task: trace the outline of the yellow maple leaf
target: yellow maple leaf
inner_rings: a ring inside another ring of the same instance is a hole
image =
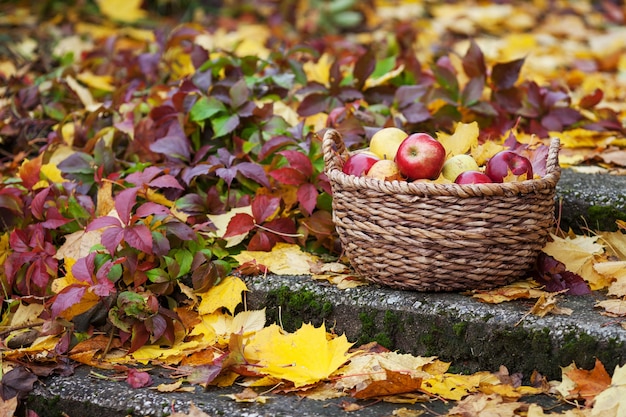
[[[349,354],[348,350],[352,345],[344,335],[329,340],[324,324],[317,328],[310,324],[305,324],[294,333],[283,332],[278,325],[274,324],[259,331],[252,336],[245,348],[244,355],[249,361],[258,362],[261,373],[293,382],[296,387],[312,384],[327,378],[349,359],[354,354]]]
[[[319,257],[303,251],[299,245],[280,242],[279,241],[270,252],[260,251],[243,251],[233,257],[241,264],[251,261],[256,261],[256,263],[266,266],[271,272],[281,275],[310,275],[311,265],[317,262]]]
[[[626,261],[626,234],[619,231],[614,232],[604,232],[600,233],[600,239],[604,242],[606,246],[608,251],[619,259],[619,260]]]
[[[333,62],[334,58],[328,53],[324,53],[316,62],[310,61],[303,63],[303,70],[305,73],[309,82],[317,82],[324,85],[328,86],[329,84],[330,68]]]
[[[113,78],[111,75],[95,75],[90,71],[86,71],[79,74],[75,77],[83,83],[92,88],[104,91],[111,92],[115,90],[115,86],[112,84]]]
[[[234,316],[218,313],[214,313],[200,316],[201,323],[196,324],[189,334],[190,336],[203,335],[206,340],[211,338],[221,344],[227,344],[229,338],[232,333],[241,333],[245,336],[253,332],[261,330],[265,325],[266,320],[265,309],[261,310],[251,310],[243,311]]]
[[[458,401],[470,393],[477,390],[483,377],[480,374],[466,375],[451,374],[448,373],[440,375],[436,375],[431,378],[424,380],[421,387],[421,390],[430,394],[439,396],[445,399]]]
[[[207,291],[201,294],[197,294],[201,297],[201,301],[198,307],[198,313],[201,315],[212,313],[221,308],[225,308],[232,313],[237,306],[242,302],[242,292],[248,290],[246,285],[240,278],[233,276],[228,276],[222,280],[219,284],[212,287]]]
[[[437,132],[437,138],[442,144],[446,150],[447,158],[453,156],[466,153],[478,145],[478,140],[479,130],[477,122],[472,122],[467,124],[463,123],[458,123],[453,134],[449,135],[441,132]]]
[[[147,11],[141,10],[142,0],[96,0],[97,5],[102,13],[109,18],[123,22],[134,22],[145,17]]]
[[[598,262],[593,265],[593,269],[600,274],[612,281],[609,285],[608,294],[621,297],[626,295],[626,261],[614,261],[612,262]]]

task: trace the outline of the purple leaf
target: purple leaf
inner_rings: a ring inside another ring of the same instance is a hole
[[[134,172],[128,175],[125,179],[128,182],[137,186],[141,186],[148,183],[153,180],[156,176],[160,175],[163,171],[162,169],[155,166],[148,166],[143,171],[139,172]]]
[[[165,227],[168,233],[170,233],[182,240],[189,240],[187,241],[195,240],[197,236],[194,230],[188,225],[178,221],[170,221],[172,222],[165,223]]]
[[[115,207],[120,218],[123,224],[128,224],[131,217],[131,213],[132,209],[136,203],[136,198],[139,188],[134,186],[133,188],[129,188],[122,191],[115,197]]]
[[[149,182],[148,185],[152,187],[161,188],[169,188],[184,189],[176,179],[174,176],[167,174],[169,175],[163,175]]]
[[[82,281],[92,283],[92,275],[95,268],[95,253],[90,253],[85,257],[78,259],[75,263],[72,268],[72,273],[75,279]]]
[[[163,205],[157,203],[151,202],[146,202],[139,206],[135,212],[136,216],[144,218],[150,215],[167,215],[171,213],[170,209]]]
[[[169,157],[179,159],[184,161],[188,161],[190,157],[190,149],[188,140],[185,136],[171,135],[170,136],[166,136],[157,140],[149,146],[150,150],[154,152],[163,154]]]
[[[311,116],[316,114],[321,113],[326,111],[331,100],[325,93],[313,93],[306,96],[300,103],[297,109],[298,114],[303,117]]]
[[[101,240],[102,245],[106,248],[111,255],[114,254],[117,248],[121,242],[123,238],[124,234],[124,229],[121,227],[113,227],[107,229],[102,233]]]
[[[288,145],[295,144],[295,142],[293,138],[286,136],[275,136],[265,143],[263,145],[258,155],[258,160],[261,161],[277,152],[280,149]]]
[[[132,247],[148,254],[152,254],[152,235],[150,229],[146,225],[142,224],[138,224],[133,226],[125,228],[123,237],[125,242]]]
[[[243,162],[236,165],[237,171],[242,175],[247,178],[252,180],[265,187],[270,188],[270,184],[264,169],[261,165],[255,163],[249,162]]]
[[[491,79],[496,89],[501,90],[508,89],[514,86],[518,79],[520,72],[525,60],[525,58],[515,60],[504,63],[498,63],[493,66],[491,75]]]
[[[26,397],[33,388],[35,382],[37,382],[38,378],[24,367],[20,365],[10,370],[3,375],[0,381],[0,395],[4,401],[8,400],[15,397],[19,399]]]
[[[111,216],[102,216],[92,220],[86,228],[86,231],[92,231],[113,226],[120,227],[121,223],[119,219],[115,217]]]
[[[470,78],[483,77],[485,76],[487,71],[483,52],[478,45],[474,40],[472,40],[466,54],[463,58],[462,63],[463,68],[465,72]]]
[[[52,317],[55,318],[57,317],[66,310],[78,303],[79,303],[87,289],[87,286],[81,285],[72,285],[63,289],[55,298],[52,304],[51,309]]]

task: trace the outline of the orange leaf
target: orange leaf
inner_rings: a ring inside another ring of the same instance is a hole
[[[374,381],[372,382],[364,388],[355,392],[352,396],[358,399],[365,399],[375,397],[398,394],[416,391],[420,388],[421,384],[422,378],[413,378],[410,374],[386,370],[387,379]]]
[[[582,398],[587,402],[594,399],[599,394],[611,385],[611,378],[600,361],[596,359],[595,367],[591,370],[587,370],[575,368],[567,372],[566,374],[576,385],[575,389],[569,393],[573,395],[577,395]]]

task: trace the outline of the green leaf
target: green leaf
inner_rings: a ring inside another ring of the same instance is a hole
[[[238,127],[239,123],[239,116],[236,114],[224,114],[210,120],[215,136],[215,137],[219,137],[224,136],[232,132]]]
[[[208,119],[220,112],[226,111],[225,105],[215,97],[201,97],[192,107],[190,111],[190,120],[197,122],[203,122]],[[205,123],[198,123],[203,127]]]
[[[193,260],[193,255],[189,251],[185,250],[178,250],[174,255],[174,257],[178,263],[180,269],[179,270],[177,277],[178,278],[189,273],[191,269],[191,267]]]

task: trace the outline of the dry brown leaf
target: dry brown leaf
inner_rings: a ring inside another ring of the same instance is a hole
[[[512,417],[516,415],[515,411],[525,406],[525,404],[518,402],[506,402],[497,394],[486,395],[481,393],[469,396],[462,400],[450,410],[447,416],[452,417],[479,417],[483,416],[496,417]]]
[[[621,317],[626,316],[626,300],[618,299],[611,299],[609,300],[604,300],[596,303],[594,307],[600,307],[605,309],[605,314],[610,316],[617,317]]]
[[[265,404],[270,397],[266,396],[260,395],[247,386],[244,390],[239,393],[233,394],[222,395],[222,396],[233,399],[237,402],[242,403],[258,403]]]
[[[193,401],[190,405],[189,409],[189,413],[175,412],[171,414],[170,413],[170,417],[211,417],[211,416],[205,413],[196,407]]]

